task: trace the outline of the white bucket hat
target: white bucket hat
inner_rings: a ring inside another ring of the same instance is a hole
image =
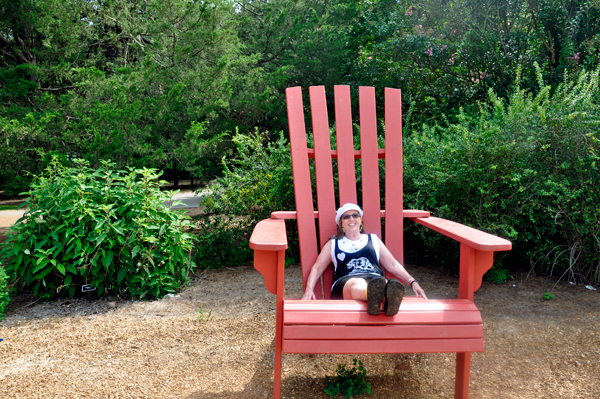
[[[339,226],[340,219],[343,214],[349,210],[354,210],[358,211],[362,219],[363,213],[362,209],[358,206],[358,205],[350,203],[346,203],[337,210],[337,213],[335,218],[336,224],[338,224]]]

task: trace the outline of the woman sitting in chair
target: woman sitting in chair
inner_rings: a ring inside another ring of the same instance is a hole
[[[304,300],[316,299],[313,290],[316,283],[332,261],[334,265],[334,282],[331,289],[331,299],[352,299],[366,301],[369,315],[378,315],[381,311],[381,302],[384,301],[384,310],[387,316],[397,315],[404,293],[404,285],[399,281],[394,279],[386,280],[380,265],[402,279],[410,285],[417,297],[421,296],[427,299],[424,291],[419,284],[392,255],[379,238],[374,234],[364,234],[362,219],[363,212],[358,205],[347,203],[338,209],[336,216],[336,223],[338,227],[338,234],[326,243],[312,268],[307,281],[306,289],[302,298]]]

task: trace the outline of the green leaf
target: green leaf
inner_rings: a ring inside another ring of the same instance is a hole
[[[34,274],[38,271],[42,269],[48,264],[50,260],[49,259],[44,257],[45,258],[39,258],[37,262],[37,266],[34,269],[32,273]],[[50,268],[47,270],[51,270]]]
[[[75,265],[71,263],[67,263],[66,265],[66,269],[69,273],[76,274],[77,274],[77,269]]]
[[[60,263],[57,263],[56,266],[57,270],[63,275],[65,275],[65,266]]]
[[[118,286],[119,285],[120,285],[124,277],[126,276],[127,270],[125,267],[122,267],[119,271],[117,275]]]
[[[113,253],[111,250],[107,250],[103,258],[103,262],[105,267],[108,268],[110,265],[113,259]]]
[[[52,268],[46,268],[46,269],[41,271],[41,272],[36,275],[34,275],[33,280],[38,280],[43,278],[47,275],[52,271]],[[44,284],[45,286],[45,281]]]
[[[107,237],[106,233],[102,232],[96,239],[96,247],[100,245],[106,238]]]

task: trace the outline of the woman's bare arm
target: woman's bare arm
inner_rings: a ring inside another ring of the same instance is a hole
[[[406,270],[393,256],[391,253],[379,238],[375,236],[379,242],[380,252],[380,262],[383,267],[406,282],[408,283],[412,278],[410,274]],[[411,287],[413,291],[417,297],[421,296],[425,299],[428,299],[424,291],[420,286],[418,282],[415,281]]]
[[[331,262],[331,250],[332,240],[329,240],[324,246],[321,251],[315,263],[312,267],[307,282],[303,297],[301,298],[304,300],[312,300],[316,299],[314,292],[314,288],[318,280],[325,271]]]

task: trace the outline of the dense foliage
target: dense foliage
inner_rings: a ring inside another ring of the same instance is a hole
[[[510,266],[555,270],[572,281],[600,281],[600,252],[598,245],[600,238],[600,216],[597,205],[600,201],[598,164],[600,121],[600,103],[599,70],[592,72],[583,71],[572,79],[566,78],[552,94],[551,86],[545,84],[538,67],[538,89],[536,95],[529,94],[521,85],[521,75],[517,74],[516,83],[507,100],[502,99],[490,88],[487,101],[479,102],[479,112],[470,114],[460,110],[456,123],[416,127],[404,140],[404,181],[405,207],[428,210],[439,216],[480,228],[513,241],[513,250],[507,254]],[[227,242],[228,248],[247,237],[256,221],[267,216],[271,211],[293,209],[293,196],[288,142],[281,138],[274,144],[262,145],[263,137],[237,135],[235,139],[239,153],[235,167],[227,167],[226,177],[219,180],[205,200],[213,214],[237,215],[236,231],[222,229],[225,240],[214,239],[207,248],[218,247],[218,242]],[[412,262],[428,262],[456,267],[458,251],[448,248],[457,244],[433,232],[409,223],[410,228],[407,232],[407,259]],[[508,270],[498,267],[491,276],[495,281],[504,281],[509,277]],[[297,244],[292,238],[290,243],[293,252]]]
[[[290,153],[288,143],[281,134],[277,141],[267,142],[267,134],[254,133],[249,135],[237,134],[232,138],[237,147],[237,156],[229,161],[224,161],[224,176],[208,186],[202,204],[207,207],[205,213],[199,217],[198,246],[195,257],[196,265],[205,268],[218,268],[230,265],[237,265],[245,263],[251,259],[252,253],[248,245],[250,234],[255,224],[262,219],[268,218],[272,211],[294,209],[294,200]],[[291,250],[288,256],[298,258],[297,251]],[[293,232],[289,238],[294,243]]]
[[[3,267],[0,266],[0,321],[5,317],[5,313],[7,309],[9,301],[9,295],[7,291],[7,283],[6,281],[7,277],[4,271]]]
[[[159,190],[160,182],[156,171],[151,169],[131,169],[127,172],[114,170],[114,164],[105,161],[100,169],[91,169],[86,161],[75,160],[76,167],[65,167],[54,160],[43,175],[35,176],[25,204],[29,209],[27,216],[19,220],[8,232],[8,240],[0,246],[0,258],[13,284],[19,288],[32,291],[35,296],[50,298],[57,296],[72,296],[81,291],[82,285],[91,285],[100,295],[106,292],[138,297],[159,297],[179,289],[185,282],[194,265],[191,260],[194,236],[184,231],[190,226],[189,218],[180,211],[172,210],[168,205],[171,197]]]
[[[288,158],[283,159],[284,140],[276,136],[254,136],[253,131],[286,131],[285,88],[291,86],[325,85],[329,93],[333,84],[399,87],[403,92],[408,169],[406,182],[407,202],[511,238],[522,245],[510,253],[519,261],[560,265],[577,278],[600,278],[586,268],[596,262],[594,219],[587,195],[596,193],[592,161],[583,155],[595,123],[597,93],[571,106],[566,80],[569,74],[589,82],[595,78],[580,72],[594,70],[600,62],[600,4],[597,0],[378,0],[364,1],[328,0],[219,0],[208,2],[185,0],[14,0],[0,4],[0,189],[10,196],[30,189],[32,176],[41,174],[56,157],[68,168],[76,158],[85,159],[93,169],[102,167],[102,159],[112,159],[116,168],[151,168],[187,173],[204,182],[223,177],[208,201],[208,216],[200,220],[202,235],[196,259],[204,267],[245,262],[248,251],[229,251],[233,245],[243,249],[250,224],[274,209],[293,209]],[[419,241],[411,248],[436,244],[438,239],[418,232]],[[427,255],[427,251],[416,251],[415,256]]]
[[[340,84],[400,87],[414,122],[436,121],[444,115],[454,121],[460,105],[468,111],[476,101],[485,98],[488,87],[505,99],[512,86],[516,70],[522,65],[527,72],[537,60],[547,81],[555,88],[567,69],[591,68],[598,63],[600,8],[598,1],[546,0],[452,0],[379,0],[358,2],[310,0],[220,0],[206,3],[187,0],[122,0],[100,1],[16,0],[0,4],[0,142],[0,189],[13,194],[26,190],[32,175],[42,172],[55,154],[67,161],[75,157],[86,159],[96,168],[102,159],[112,159],[120,169],[126,166],[181,170],[207,182],[222,171],[220,159],[235,147],[228,133],[238,128],[243,134],[258,129],[276,131],[286,128],[283,88],[295,85]],[[535,90],[535,74],[523,74],[523,88]]]
[[[491,88],[488,101],[480,104],[479,114],[458,113],[458,122],[447,126],[425,126],[405,141],[405,200],[408,207],[431,210],[435,214],[478,227],[512,240],[515,248],[509,254],[512,265],[529,266],[535,264],[558,270],[571,281],[600,281],[600,230],[599,193],[600,105],[599,68],[594,72],[583,72],[574,80],[565,80],[554,92],[545,84],[538,68],[539,91],[535,96],[520,87],[519,77],[508,101],[499,98]],[[436,240],[435,236],[423,236],[427,240]]]

